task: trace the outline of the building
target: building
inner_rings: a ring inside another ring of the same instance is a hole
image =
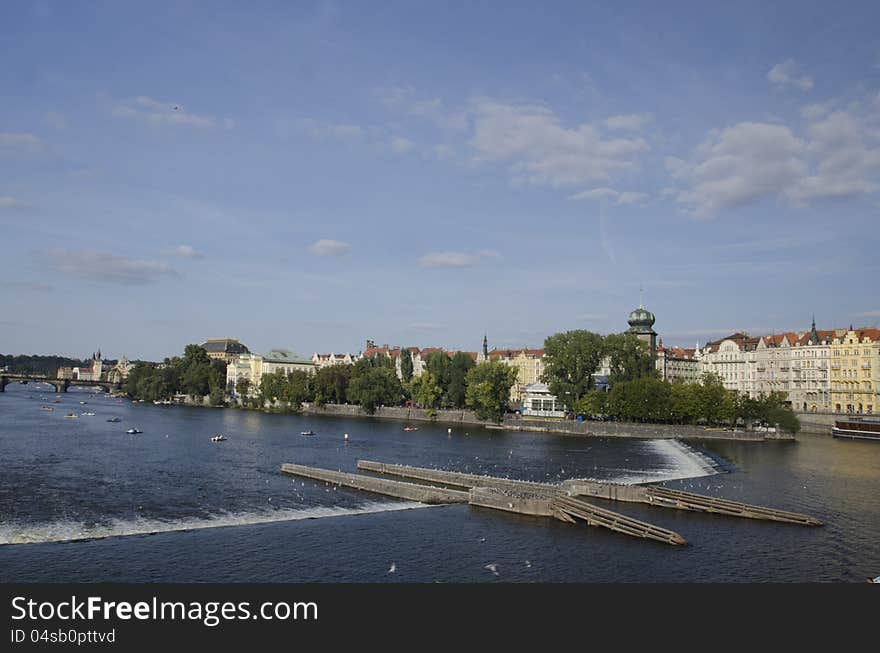
[[[100,349],[95,353],[93,353],[88,365],[84,366],[68,367],[60,367],[57,371],[57,379],[81,380],[86,381],[100,381],[104,372],[103,361],[102,355]]]
[[[517,379],[511,388],[510,397],[511,402],[516,405],[522,405],[525,397],[525,387],[541,382],[544,370],[544,349],[495,349],[486,353],[487,359],[517,368]]]
[[[541,382],[526,385],[522,390],[522,413],[524,416],[560,418],[565,416],[565,409],[555,396],[551,394],[547,385]]]
[[[720,377],[726,389],[753,394],[755,350],[760,339],[741,332],[737,332],[720,340],[707,343],[700,352],[700,376],[707,372],[716,374]]]
[[[129,361],[125,355],[113,366],[107,371],[107,380],[118,383],[124,381],[127,377],[129,373],[134,366],[134,364]]]
[[[630,313],[628,319],[629,328],[626,333],[637,335],[638,339],[648,344],[652,352],[656,351],[657,347],[657,334],[653,329],[655,318],[654,314],[647,310],[640,301],[639,307]]]
[[[665,348],[660,337],[656,352],[657,356],[656,365],[662,379],[669,382],[694,383],[698,382],[700,377],[700,361],[699,348],[689,349],[673,347]]]
[[[314,353],[311,358],[316,370],[329,366],[347,364],[354,364],[362,356],[359,354],[352,354],[348,353],[342,354],[331,353],[327,354]]]
[[[378,348],[372,340],[366,340],[367,347],[359,357],[383,356],[389,358],[393,363],[398,378],[403,379],[401,360],[402,351],[409,351],[413,365],[412,378],[420,376],[427,368],[427,361],[429,356],[434,353],[440,352],[451,358],[460,351],[456,350],[446,350],[442,348],[431,347],[421,349],[417,347],[402,348],[398,346],[391,347],[387,343]],[[478,361],[479,355],[475,352],[462,352],[469,355],[474,361]]]
[[[248,348],[237,339],[231,338],[208,338],[206,342],[200,346],[205,349],[211,359],[222,360],[227,363],[241,355],[250,353]]]
[[[873,328],[854,329],[851,325],[848,330],[836,330],[830,346],[830,373],[832,410],[837,413],[874,414],[880,411],[880,345],[880,330]]]
[[[259,390],[260,383],[264,375],[282,371],[289,373],[296,370],[312,373],[316,370],[316,365],[312,360],[298,355],[286,349],[275,349],[263,355],[247,353],[238,356],[227,364],[227,392],[233,396],[238,396],[237,386],[240,379],[246,379],[250,384],[250,395]]]

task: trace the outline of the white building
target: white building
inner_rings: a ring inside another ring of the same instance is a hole
[[[260,383],[264,375],[280,371],[288,373],[297,370],[314,373],[316,367],[314,362],[310,359],[299,356],[289,350],[281,349],[275,349],[263,355],[255,354],[242,354],[227,364],[227,392],[233,396],[238,396],[237,385],[240,379],[247,379],[250,383],[250,394],[254,393],[259,390]]]
[[[551,394],[547,384],[540,382],[536,382],[522,387],[522,413],[525,416],[562,418],[565,414],[564,407],[553,394]]]

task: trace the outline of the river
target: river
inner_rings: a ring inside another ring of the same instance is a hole
[[[836,440],[828,436],[801,435],[796,442],[745,442],[584,438],[524,432],[510,432],[420,423],[418,432],[404,432],[401,421],[276,415],[246,411],[137,404],[79,388],[56,396],[50,386],[10,384],[0,396],[0,582],[860,582],[880,574],[880,443]],[[556,481],[573,477],[625,482],[655,481],[676,488],[809,514],[826,523],[820,529],[635,505],[598,502],[604,506],[683,534],[689,546],[677,547],[636,539],[602,529],[457,505],[429,507],[281,475],[279,468],[284,461],[355,472],[358,458],[541,481]],[[219,432],[229,438],[223,442],[210,441]],[[131,426],[144,432],[128,436]]]

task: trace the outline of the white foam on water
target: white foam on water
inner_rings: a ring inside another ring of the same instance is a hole
[[[66,521],[29,525],[0,523],[0,545],[58,542],[171,532],[230,526],[239,526],[298,520],[355,515],[429,507],[429,505],[415,502],[375,502],[357,508],[321,507],[302,509],[285,509],[268,512],[249,512],[220,514],[207,517],[198,517],[168,520],[140,518],[111,520],[106,523],[89,525],[80,522]]]
[[[646,451],[651,457],[660,459],[654,469],[633,469],[621,468],[616,470],[617,474],[610,478],[597,479],[593,478],[589,480],[630,485],[709,476],[724,472],[712,458],[683,442],[673,439],[645,440]]]

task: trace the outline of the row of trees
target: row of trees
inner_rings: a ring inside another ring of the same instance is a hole
[[[330,403],[349,403],[358,405],[371,414],[380,406],[399,406],[410,400],[416,405],[432,411],[442,408],[471,408],[483,419],[500,421],[507,409],[510,389],[516,379],[516,369],[497,363],[476,364],[468,354],[458,353],[451,357],[440,351],[428,356],[425,369],[420,376],[401,381],[396,374],[394,362],[386,356],[364,357],[352,365],[335,365],[322,368],[313,375],[300,371],[285,372],[281,371],[264,375],[258,387],[252,387],[248,380],[242,378],[235,389],[246,405],[253,407],[278,406],[285,411],[300,412],[302,403],[312,401],[319,405]]]
[[[152,362],[137,361],[127,376],[123,387],[127,394],[135,398],[153,401],[170,399],[174,394],[184,394],[199,398],[209,395],[209,400],[212,405],[222,405],[225,399],[226,365],[223,361],[210,359],[205,349],[198,345],[186,345],[183,357],[166,358],[160,366]]]
[[[605,336],[583,330],[576,330],[553,335],[545,340],[545,370],[543,378],[549,388],[571,411],[588,416],[610,416],[618,419],[667,423],[748,424],[755,422],[779,425],[788,431],[796,432],[801,428],[797,418],[786,404],[785,393],[775,393],[755,399],[724,388],[721,378],[714,374],[705,374],[699,384],[669,383],[661,379],[655,364],[655,355],[648,345],[632,334],[613,334]],[[595,388],[594,377],[604,361],[608,364],[610,393]]]
[[[0,354],[0,368],[7,367],[11,373],[43,376],[52,378],[56,377],[58,368],[63,367],[79,367],[88,365],[89,361],[82,360],[52,355],[12,355]],[[109,364],[116,361],[104,361]]]
[[[776,392],[754,399],[745,394],[725,389],[721,379],[717,374],[705,373],[699,383],[673,383],[650,377],[644,377],[619,383],[613,386],[610,392],[591,390],[584,395],[575,407],[577,413],[589,416],[607,416],[630,421],[646,421],[662,423],[727,425],[760,423],[770,425],[778,424],[787,431],[795,433],[801,428],[798,419],[785,403],[786,394]]]

